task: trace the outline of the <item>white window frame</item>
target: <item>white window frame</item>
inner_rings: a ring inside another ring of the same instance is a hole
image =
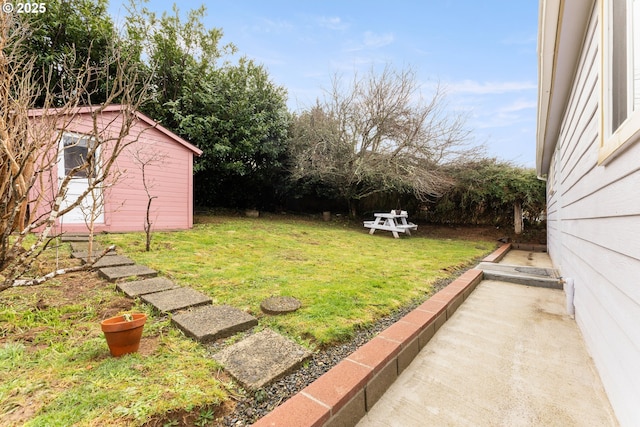
[[[601,137],[598,164],[606,164],[630,146],[640,140],[640,98],[634,102],[634,84],[640,94],[640,0],[601,0],[601,35],[602,69],[601,100]],[[613,34],[614,22],[612,7],[614,2],[625,1],[627,6],[626,12],[626,79],[627,113],[626,118],[616,129],[612,129],[613,99],[614,94],[612,78],[613,58]],[[637,71],[638,79],[634,81],[634,67]],[[636,24],[633,23],[634,7]]]
[[[96,142],[95,138],[91,135],[67,131],[64,131],[61,136],[59,146],[61,162],[61,167],[59,171],[60,177],[63,178],[67,176],[65,166],[65,147],[64,143],[65,137],[76,139],[85,143],[88,151],[89,151],[95,147]],[[72,179],[93,179],[99,172],[99,155],[100,147],[97,147],[94,155],[93,164],[89,166],[94,170],[86,171],[86,176],[83,177],[73,176]]]

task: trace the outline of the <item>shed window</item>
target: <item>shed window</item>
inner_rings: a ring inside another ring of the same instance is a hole
[[[81,167],[81,169],[77,170],[73,176],[75,178],[87,178],[95,174],[95,162],[91,162],[92,164],[87,167],[82,167],[87,161],[89,151],[92,147],[91,143],[92,139],[88,136],[84,135],[65,133],[62,137],[64,169],[65,176],[70,174],[76,167]]]
[[[604,71],[602,88],[603,124],[600,154],[600,163],[605,162],[640,138],[640,0],[608,0],[601,2],[603,6],[602,13],[604,28],[602,46]]]

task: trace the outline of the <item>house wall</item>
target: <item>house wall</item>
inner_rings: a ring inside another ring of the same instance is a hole
[[[112,169],[110,181],[105,191],[104,224],[96,224],[95,231],[123,232],[143,230],[148,199],[142,177],[141,162],[149,162],[145,169],[146,182],[153,200],[151,204],[150,215],[153,230],[165,230],[186,229],[192,227],[193,197],[193,152],[158,130],[151,127],[141,120],[136,120],[125,140],[129,144],[118,157]],[[105,136],[119,132],[122,118],[117,110],[102,113],[100,126],[105,128]],[[92,124],[90,113],[75,117],[67,127],[68,131],[86,134],[92,133]],[[65,223],[63,218],[58,224],[58,231],[75,232],[87,232],[86,224],[73,224]],[[52,168],[50,182],[57,182],[57,170]],[[110,143],[101,157],[109,156]],[[45,189],[46,194],[52,194],[51,189]]]
[[[636,144],[605,166],[597,164],[600,139],[600,22],[596,5],[591,18],[569,100],[565,113],[548,177],[548,230],[549,254],[564,278],[574,278],[576,320],[582,332],[589,351],[593,358],[621,425],[637,425],[640,418],[640,300],[640,159],[640,144]]]

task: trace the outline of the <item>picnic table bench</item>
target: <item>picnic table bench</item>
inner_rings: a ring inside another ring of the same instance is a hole
[[[374,213],[375,220],[371,221],[364,221],[364,227],[370,228],[369,234],[374,234],[376,230],[383,230],[392,232],[394,238],[399,238],[399,233],[406,233],[407,235],[411,235],[410,230],[417,230],[417,225],[406,221],[408,217],[407,211],[401,211],[397,213],[399,211],[392,211],[388,213]]]

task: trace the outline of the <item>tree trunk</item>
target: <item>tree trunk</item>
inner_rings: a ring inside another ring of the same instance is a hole
[[[352,219],[357,219],[357,200],[351,199],[350,198],[348,202],[349,214],[349,218]]]
[[[514,228],[515,234],[520,234],[523,232],[524,226],[523,219],[522,206],[520,202],[515,202],[514,205]]]

